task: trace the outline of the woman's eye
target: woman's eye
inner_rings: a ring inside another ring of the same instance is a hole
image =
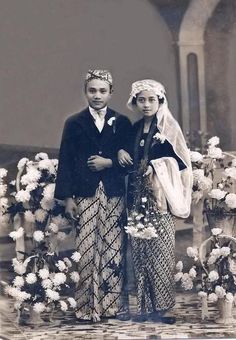
[[[145,100],[143,98],[139,98],[138,101],[138,102],[143,103],[144,103]]]
[[[155,98],[152,98],[148,101],[153,102],[157,101],[156,100]]]

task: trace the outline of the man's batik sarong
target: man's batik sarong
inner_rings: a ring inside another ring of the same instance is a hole
[[[80,275],[80,281],[76,290],[77,309],[76,314],[77,318],[88,320],[99,321],[101,316],[107,317],[116,315],[121,307],[121,293],[123,281],[123,249],[124,229],[123,225],[124,209],[124,198],[118,197],[108,198],[105,193],[103,185],[101,181],[94,197],[84,198],[77,198],[79,220],[79,224],[77,240],[77,250],[81,253],[81,258],[78,265],[78,271]]]

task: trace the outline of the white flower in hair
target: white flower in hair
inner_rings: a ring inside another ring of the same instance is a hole
[[[164,135],[158,132],[153,136],[154,139],[159,140],[161,140],[159,141],[163,144],[165,142],[166,138]]]
[[[116,119],[116,117],[111,117],[107,122],[108,125],[111,126],[112,126],[114,122]]]

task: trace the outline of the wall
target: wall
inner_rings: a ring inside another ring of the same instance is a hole
[[[166,85],[171,109],[178,118],[178,102],[175,55],[171,35],[164,21],[149,1],[135,0],[42,0],[38,1],[26,0],[1,0],[0,23],[1,30],[0,43],[1,48],[0,59],[0,76],[1,80],[0,97],[0,143],[46,147],[58,147],[64,120],[68,113],[78,111],[86,104],[82,94],[83,78],[88,68],[107,68],[112,71],[115,81],[115,91],[111,106],[129,115],[125,105],[130,91],[130,84],[137,79],[150,77],[158,79]]]

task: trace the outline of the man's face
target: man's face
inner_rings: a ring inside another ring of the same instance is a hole
[[[101,109],[107,105],[111,97],[111,93],[110,86],[107,82],[99,79],[93,79],[87,83],[85,91],[85,95],[89,104],[93,109],[97,110]]]

